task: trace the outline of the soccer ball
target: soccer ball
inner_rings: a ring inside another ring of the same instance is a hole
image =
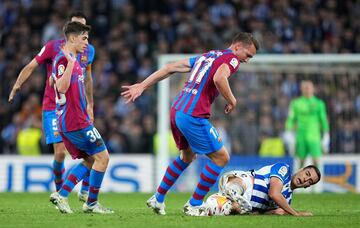
[[[228,215],[231,213],[232,207],[232,201],[227,198],[226,197],[221,195],[220,196],[219,192],[208,197],[207,201],[206,202],[208,209],[208,215],[211,216],[223,216]]]

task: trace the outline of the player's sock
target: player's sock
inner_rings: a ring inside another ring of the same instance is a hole
[[[79,181],[81,181],[84,177],[88,171],[88,168],[84,165],[81,163],[80,163],[71,170],[62,187],[59,192],[60,196],[64,197],[68,197],[69,194]]]
[[[84,177],[82,181],[81,190],[81,192],[88,192],[89,188],[89,184],[90,170],[89,170]]]
[[[57,162],[55,159],[53,162],[53,173],[55,177],[54,179],[56,190],[57,191],[59,191],[60,190],[62,186],[64,181],[63,177],[64,171],[65,173],[64,162]]]
[[[208,193],[210,189],[215,183],[217,179],[223,168],[223,167],[219,166],[215,164],[211,161],[209,161],[203,169],[201,174],[200,175],[200,180],[195,191],[192,196],[190,200],[190,204],[193,206],[197,206],[201,205],[206,194]]]
[[[178,156],[168,167],[164,176],[155,194],[155,196],[158,202],[163,203],[165,199],[165,196],[167,192],[186,168],[190,165],[181,160],[180,156]]]
[[[98,196],[101,185],[104,175],[105,172],[102,172],[91,169],[90,173],[89,184],[90,184],[89,191],[89,195],[86,203],[91,206],[95,204],[97,202],[98,198]]]

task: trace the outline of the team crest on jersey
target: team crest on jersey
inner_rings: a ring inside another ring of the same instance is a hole
[[[279,171],[279,175],[280,174],[284,177],[288,171],[287,167],[286,166],[282,166]]]
[[[230,62],[230,63],[233,67],[235,69],[238,65],[238,60],[236,58],[232,58]]]
[[[88,61],[88,57],[84,55],[82,55],[81,58],[81,62],[83,63],[87,63]]]
[[[65,66],[61,64],[61,65],[58,66],[58,76],[64,75],[63,74],[65,70]]]

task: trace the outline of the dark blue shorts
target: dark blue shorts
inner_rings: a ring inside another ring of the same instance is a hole
[[[69,152],[73,159],[79,158],[83,158],[86,156],[91,156],[95,154],[103,151],[107,149],[103,140],[101,136],[97,130],[92,124],[86,128],[75,131],[67,132],[61,132],[65,146]]]
[[[42,121],[43,131],[45,135],[46,144],[50,144],[59,143],[63,141],[58,130],[56,116],[56,111],[54,110],[50,111],[43,111],[42,114]]]
[[[214,126],[210,123],[208,119],[204,118],[194,117],[190,115],[184,113],[180,111],[176,111],[175,118],[175,122],[177,127],[186,140],[189,144],[193,152],[199,154],[208,154],[217,151],[223,147],[223,143],[217,131]]]

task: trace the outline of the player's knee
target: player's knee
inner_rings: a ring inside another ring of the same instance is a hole
[[[92,165],[93,166],[95,159],[93,157],[87,156],[89,157],[84,158],[84,165],[90,169],[91,169]]]
[[[180,155],[181,160],[186,163],[189,164],[194,160],[196,159],[196,154],[194,153],[189,149],[187,150],[181,150]]]
[[[194,159],[195,161],[196,156],[197,155],[192,153],[192,154],[181,153],[181,156],[180,157],[182,161],[188,164],[190,164]]]
[[[230,158],[229,154],[227,153],[224,154],[223,162],[226,164],[229,162]]]
[[[230,158],[229,154],[226,152],[227,153],[222,153],[221,157],[219,159],[220,164],[218,165],[224,166],[229,162]]]
[[[108,167],[107,166],[109,162],[109,155],[107,151],[107,150],[104,151],[99,153],[94,156],[95,161],[102,164],[102,166]]]
[[[65,158],[66,152],[66,148],[63,143],[57,143],[53,145],[54,149],[54,151],[55,159],[59,161],[60,160],[64,160]]]

